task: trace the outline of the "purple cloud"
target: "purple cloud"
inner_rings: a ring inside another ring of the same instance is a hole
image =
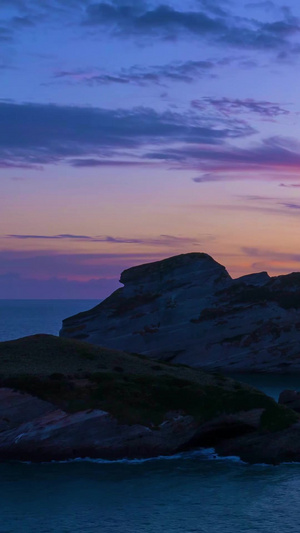
[[[53,22],[60,27],[72,23],[73,27],[84,29],[89,35],[94,29],[94,33],[110,32],[116,37],[126,39],[139,37],[145,44],[152,45],[154,39],[170,40],[187,39],[197,39],[219,47],[230,47],[266,51],[275,50],[278,55],[299,54],[299,48],[294,44],[293,37],[299,33],[299,21],[292,14],[290,9],[286,7],[280,8],[277,21],[273,16],[268,20],[244,16],[236,16],[230,9],[230,3],[205,0],[198,1],[193,8],[188,5],[179,6],[178,2],[161,3],[157,0],[151,2],[143,0],[126,0],[126,2],[115,0],[98,1],[86,0],[54,0],[47,2],[40,0],[2,0],[1,7],[7,8],[11,15],[1,22],[0,41],[10,41],[18,32],[30,31],[32,26],[47,26]]]
[[[215,175],[211,173],[207,173],[200,177],[192,178],[195,183],[207,183],[224,181],[227,179],[223,176],[221,175]]]
[[[300,209],[300,204],[294,203],[284,202],[280,202],[280,206],[281,205],[287,208],[287,209],[298,210]]]
[[[112,1],[94,3],[87,6],[84,24],[91,27],[100,27],[111,31],[116,35],[126,38],[138,36],[151,38],[171,39],[175,40],[179,37],[193,37],[201,40],[205,39],[216,45],[227,46],[250,49],[294,51],[293,43],[289,38],[300,31],[299,24],[297,19],[288,12],[283,12],[283,18],[276,21],[266,22],[244,17],[242,19],[231,14],[227,6],[220,11],[209,9],[209,3],[202,2],[201,9],[187,10],[164,4],[150,6],[139,2],[125,5]]]
[[[39,170],[43,170],[43,167],[40,165],[26,163],[18,162],[14,162],[10,161],[0,160],[0,168],[4,169],[19,168],[24,169]]]
[[[63,106],[44,104],[19,104],[0,102],[0,158],[13,166],[54,163],[72,158],[70,162],[80,166],[79,159],[86,158],[94,163],[95,157],[110,161],[117,157],[120,150],[131,150],[132,155],[140,156],[139,148],[148,145],[169,145],[173,143],[204,144],[214,145],[223,143],[226,139],[239,138],[253,134],[255,130],[243,121],[235,119],[213,118],[194,112],[175,112],[171,111],[159,112],[149,108],[119,109],[112,110],[99,108]]]
[[[144,161],[135,161],[117,160],[93,159],[89,158],[89,159],[83,158],[85,159],[73,159],[68,162],[75,168],[80,168],[111,167],[124,167],[145,166],[149,166],[151,163]]]
[[[56,72],[54,77],[60,79],[65,79],[69,81],[91,85],[126,84],[132,84],[140,86],[145,86],[151,84],[163,85],[167,81],[191,83],[204,75],[210,75],[211,70],[221,62],[203,61],[191,61],[169,63],[165,65],[157,65],[148,67],[142,66],[134,66],[128,69],[122,69],[114,73],[105,72],[94,69],[90,71],[86,70],[60,71]]]
[[[68,234],[48,235],[37,235],[15,234],[7,235],[3,237],[14,240],[52,240],[57,241],[66,240],[83,241],[92,243],[103,242],[107,243],[130,244],[140,244],[150,246],[176,247],[179,245],[199,245],[199,238],[181,237],[169,235],[161,235],[155,238],[125,238],[109,236],[92,236]],[[211,239],[212,235],[203,235],[202,239]]]
[[[293,188],[300,188],[300,184],[290,184],[280,183],[279,185],[280,187]]]
[[[193,100],[191,104],[193,108],[197,108],[203,110],[212,107],[225,116],[236,115],[244,113],[254,113],[259,115],[263,118],[272,118],[290,114],[290,112],[282,107],[277,103],[266,101],[259,101],[251,98],[243,99],[233,99],[224,97],[220,98],[205,97],[200,100]]]
[[[294,253],[283,252],[279,252],[275,250],[262,249],[254,247],[242,247],[241,250],[244,254],[251,257],[269,259],[273,261],[279,261],[300,262],[300,254]]]
[[[202,171],[204,175],[194,179],[198,184],[209,180],[211,175],[214,175],[213,180],[217,182],[219,173],[227,180],[234,179],[249,179],[250,172],[253,179],[261,179],[263,176],[256,171],[264,172],[265,179],[281,180],[286,176],[293,174],[299,175],[300,161],[300,145],[296,140],[277,136],[266,139],[259,144],[255,145],[248,149],[233,147],[227,145],[217,146],[194,146],[190,145],[175,149],[162,150],[145,154],[147,158],[159,159],[174,163],[175,168],[181,168]]]

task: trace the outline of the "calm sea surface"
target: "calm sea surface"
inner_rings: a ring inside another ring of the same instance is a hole
[[[221,460],[215,457],[212,450],[169,458],[140,462],[93,462],[85,461],[36,465],[14,463],[0,464],[0,533],[185,533],[295,533],[300,531],[300,465],[296,464],[273,467],[263,465],[249,466],[234,459]],[[96,301],[71,300],[33,301],[0,301],[0,340],[8,340],[39,332],[57,334],[63,318],[95,306]],[[277,397],[280,390],[289,387],[300,389],[299,379],[292,377],[281,376],[277,378],[250,376],[242,378]]]
[[[0,341],[10,340],[38,333],[45,333],[57,335],[62,324],[62,320],[77,313],[90,309],[99,303],[99,300],[0,300]]]

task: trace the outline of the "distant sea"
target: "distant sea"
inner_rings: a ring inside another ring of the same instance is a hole
[[[249,466],[234,458],[220,459],[216,457],[213,450],[200,451],[170,457],[144,461],[126,461],[112,462],[83,460],[64,463],[35,464],[25,463],[0,463],[0,533],[299,533],[300,464],[273,466],[259,465]],[[99,300],[0,300],[0,342],[38,333],[58,334],[62,319],[95,306]],[[289,387],[299,388],[298,377],[278,376],[242,376],[248,381],[276,397],[281,389]]]
[[[0,300],[0,341],[11,340],[38,333],[45,333],[54,335],[58,335],[63,319],[91,308],[98,304],[102,300]]]

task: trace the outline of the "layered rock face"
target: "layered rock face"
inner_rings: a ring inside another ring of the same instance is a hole
[[[11,459],[37,461],[64,460],[81,457],[112,459],[148,457],[164,454],[172,454],[190,441],[196,433],[198,425],[192,417],[178,414],[167,420],[154,430],[139,424],[129,425],[120,423],[107,412],[98,409],[78,412],[70,414],[58,408],[54,405],[27,394],[18,392],[7,388],[0,388],[1,411],[0,416],[0,456],[1,460]]]
[[[65,319],[60,335],[65,337],[81,339],[94,344],[143,354],[149,357],[193,366],[232,372],[250,371],[267,372],[300,372],[300,273],[270,278],[266,272],[246,276],[233,280],[224,267],[204,253],[190,253],[128,269],[123,272],[120,281],[125,285],[90,311]]]
[[[146,458],[173,454],[186,449],[192,449],[198,446],[220,446],[220,452],[229,455],[232,447],[238,455],[247,457],[246,461],[253,462],[252,457],[247,445],[249,439],[255,442],[255,460],[265,456],[264,447],[268,437],[259,431],[261,416],[265,409],[254,409],[229,415],[225,414],[205,423],[197,421],[193,417],[180,412],[169,413],[160,425],[151,427],[149,425],[121,423],[108,412],[97,409],[93,409],[72,413],[68,413],[51,404],[31,395],[6,388],[0,388],[0,398],[2,405],[0,416],[0,460],[17,460],[38,462],[56,460],[68,460],[78,458],[99,458],[108,460]],[[272,463],[289,460],[288,450],[292,443],[294,447],[293,459],[300,458],[299,444],[294,444],[290,436],[300,435],[300,423],[295,422],[287,431],[272,432],[272,437],[284,439],[286,449],[274,446],[266,461]],[[244,435],[248,437],[240,440]]]
[[[56,460],[68,460],[78,458],[98,458],[110,460],[146,458],[167,455],[203,446],[215,446],[217,452],[223,455],[235,455],[250,463],[261,462],[277,464],[283,461],[300,461],[300,423],[295,419],[293,424],[286,429],[274,432],[260,430],[261,419],[264,409],[255,409],[229,414],[224,414],[202,424],[193,417],[180,412],[170,413],[160,425],[150,428],[149,425],[121,423],[107,412],[97,409],[82,411],[70,414],[45,401],[33,396],[6,388],[0,388],[1,411],[0,416],[0,460],[16,460],[37,462]]]

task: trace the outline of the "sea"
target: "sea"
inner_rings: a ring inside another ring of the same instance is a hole
[[[300,533],[300,464],[284,464],[276,466],[246,464],[235,457],[219,458],[212,448],[148,460],[117,461],[83,460],[37,464],[14,462],[0,463],[0,533],[251,533]],[[0,300],[0,342],[38,333],[58,334],[62,319],[93,307],[99,301],[85,300]],[[281,390],[288,388],[300,389],[300,380],[295,376],[252,376],[238,376],[276,398]]]

